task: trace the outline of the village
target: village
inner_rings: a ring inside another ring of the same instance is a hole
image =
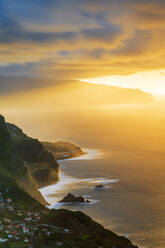
[[[45,210],[34,212],[27,211],[20,209],[15,209],[13,205],[12,204],[12,199],[10,198],[5,198],[0,192],[0,248],[2,243],[18,243],[18,241],[25,244],[33,244],[34,240],[36,237],[40,239],[45,238],[50,238],[54,233],[61,232],[69,233],[69,230],[54,226],[39,223],[42,217],[45,215],[49,214],[49,211]],[[56,246],[62,246],[62,242],[58,241],[57,243],[56,241]]]

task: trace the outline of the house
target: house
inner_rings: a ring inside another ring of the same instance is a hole
[[[9,206],[8,209],[10,212],[14,212],[14,208],[11,206]]]
[[[26,238],[25,237],[24,242],[28,243],[26,242],[28,242],[30,241]]]
[[[11,222],[8,218],[4,218],[4,222],[9,223]]]
[[[0,242],[6,242],[8,240],[6,239],[0,238]]]
[[[29,233],[29,228],[25,226],[24,228],[23,226],[23,233]]]
[[[18,213],[18,217],[19,215],[20,217],[24,215],[22,213]]]
[[[4,228],[4,226],[0,226],[0,230],[1,232]]]
[[[28,218],[23,219],[26,221],[31,221],[32,219],[32,217],[28,217]]]
[[[29,216],[32,216],[32,213],[31,212],[27,212],[28,217]]]
[[[9,238],[13,238],[13,235],[9,234],[8,237]]]

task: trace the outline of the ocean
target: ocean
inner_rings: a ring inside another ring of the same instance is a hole
[[[106,227],[119,234],[127,236],[131,241],[140,247],[149,248],[165,248],[165,148],[165,119],[164,108],[156,108],[153,112],[153,108],[127,109],[119,110],[116,108],[98,112],[94,114],[95,118],[88,114],[88,119],[85,119],[85,114],[81,113],[82,118],[81,122],[77,119],[72,120],[72,129],[69,125],[67,137],[75,137],[74,142],[83,145],[87,144],[89,148],[87,155],[67,160],[59,161],[60,167],[60,181],[56,184],[45,188],[41,190],[47,201],[55,208],[65,208],[73,210],[79,210],[85,213]],[[70,192],[78,196],[82,195],[92,202],[83,204],[58,204],[57,202]],[[102,189],[94,189],[99,184],[105,185]]]
[[[158,186],[156,179],[158,173],[162,174],[160,170],[155,170],[150,173],[141,169],[143,168],[137,168],[136,171],[128,166],[123,168],[123,166],[111,164],[110,154],[97,151],[88,150],[89,154],[81,157],[68,160],[59,161],[61,170],[60,175],[60,181],[56,184],[42,189],[42,192],[46,200],[50,203],[52,208],[63,208],[82,211],[106,227],[119,234],[124,235],[132,240],[133,242],[141,247],[148,247],[161,248],[165,247],[165,237],[164,233],[165,227],[165,206],[161,203],[165,203],[164,196]],[[60,200],[70,192],[78,196],[82,195],[92,203],[78,204],[62,204],[56,203]],[[96,189],[95,186],[103,183],[104,187],[100,189]],[[158,181],[160,184],[165,182]]]

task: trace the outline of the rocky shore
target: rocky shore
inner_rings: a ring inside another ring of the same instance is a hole
[[[81,196],[77,196],[79,197],[72,195],[74,194],[68,193],[68,195],[64,197],[61,201],[58,202],[61,203],[90,203],[90,201]]]

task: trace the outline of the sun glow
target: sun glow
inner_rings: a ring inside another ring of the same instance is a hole
[[[160,70],[162,71],[153,71],[136,73],[131,75],[127,75],[123,76],[124,75],[114,76],[110,76],[95,78],[85,79],[81,79],[81,81],[89,83],[98,84],[100,84],[112,86],[116,86],[124,88],[140,89],[142,91],[150,93],[155,96],[158,95],[165,95],[165,70]]]

